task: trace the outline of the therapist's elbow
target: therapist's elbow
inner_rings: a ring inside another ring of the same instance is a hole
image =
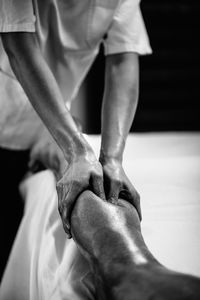
[[[13,59],[17,54],[18,52],[16,48],[17,44],[17,33],[12,33],[8,32],[10,33],[2,33],[1,36],[3,46],[5,51],[8,56],[9,59]]]
[[[19,63],[27,57],[33,55],[33,54],[36,49],[36,44],[35,40],[34,33],[14,32],[10,32],[6,33],[2,33],[1,36],[3,46],[6,53],[12,66],[13,63]]]

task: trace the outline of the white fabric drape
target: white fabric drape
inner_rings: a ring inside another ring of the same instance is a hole
[[[200,262],[199,258],[200,248],[200,184],[200,134],[135,134],[129,136],[124,156],[124,167],[130,179],[140,193],[143,214],[142,229],[144,238],[150,250],[160,262],[168,267],[178,271],[200,276]],[[83,259],[72,240],[67,240],[57,210],[57,199],[54,175],[49,171],[44,171],[28,178],[23,183],[21,187],[26,203],[25,213],[15,241],[2,283],[0,293],[0,299],[27,300],[94,299],[93,279],[87,262]],[[91,136],[87,138],[97,153],[100,143],[100,136]]]

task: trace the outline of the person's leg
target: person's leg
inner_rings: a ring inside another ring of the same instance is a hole
[[[200,296],[200,280],[194,277],[177,273],[169,270],[163,266],[155,259],[146,246],[141,233],[139,219],[135,208],[126,201],[120,200],[118,206],[104,201],[97,197],[91,191],[86,191],[79,197],[73,210],[71,219],[72,235],[82,253],[89,261],[94,271],[96,279],[97,294],[101,289],[101,294],[97,299],[121,299],[125,300],[132,299],[198,299]]]
[[[23,204],[18,188],[19,184],[27,170],[27,164],[29,155],[28,151],[16,151],[0,148],[0,164],[1,168],[0,177],[1,197],[0,220],[0,234],[1,238],[0,259],[0,281],[11,249],[23,212]]]

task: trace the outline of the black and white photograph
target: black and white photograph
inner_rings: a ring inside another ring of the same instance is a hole
[[[0,0],[0,300],[200,300],[200,82],[200,2],[196,0],[33,0]]]

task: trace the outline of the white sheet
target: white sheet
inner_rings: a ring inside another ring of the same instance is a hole
[[[178,271],[200,276],[200,261],[199,257],[200,247],[200,134],[173,133],[167,134],[135,134],[129,136],[124,156],[124,167],[129,177],[141,195],[141,200],[143,216],[142,227],[143,236],[149,248],[159,261],[168,267]],[[23,190],[26,200],[26,211],[13,248],[3,280],[0,292],[0,299],[25,300],[32,299],[36,300],[63,299],[93,299],[92,291],[90,287],[91,275],[86,262],[80,263],[80,257],[73,241],[66,239],[57,210],[57,203],[54,177],[50,171],[45,171],[31,177],[23,183]],[[98,152],[100,141],[99,135],[87,137],[96,152]]]

